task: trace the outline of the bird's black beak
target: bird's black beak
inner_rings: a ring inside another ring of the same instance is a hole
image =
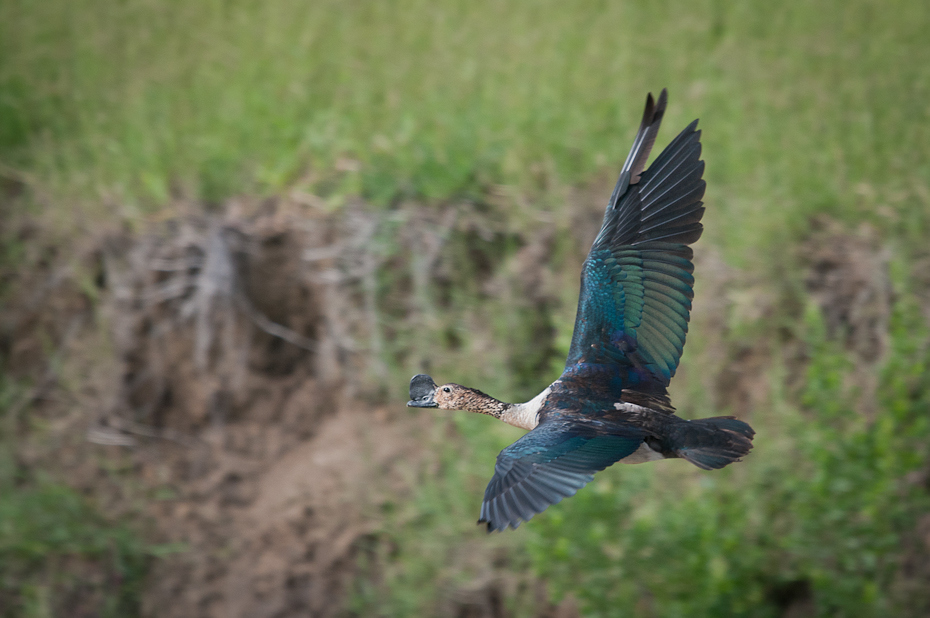
[[[431,377],[425,374],[418,374],[411,379],[410,386],[410,396],[411,400],[407,402],[407,407],[430,408],[439,407],[434,398],[437,386]]]

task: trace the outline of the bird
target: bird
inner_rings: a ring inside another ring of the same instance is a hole
[[[649,92],[639,128],[606,207],[602,225],[582,266],[579,300],[569,353],[562,375],[529,402],[514,404],[501,401],[479,390],[452,383],[439,385],[426,373],[411,378],[409,407],[467,411],[487,415],[529,431],[498,454],[493,477],[486,488],[478,521],[490,532],[516,528],[553,504],[571,496],[593,479],[593,474],[615,463],[642,463],[679,457],[704,470],[720,469],[748,455],[755,433],[749,424],[731,416],[686,420],[676,415],[667,390],[679,364],[685,342],[693,299],[693,252],[690,246],[702,236],[705,186],[698,119],[691,122],[645,170],[667,106],[667,89],[662,89],[657,102]]]

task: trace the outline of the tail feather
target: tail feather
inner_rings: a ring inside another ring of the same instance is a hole
[[[677,436],[675,452],[680,457],[705,470],[722,468],[731,463],[739,461],[751,451],[754,431],[748,424],[733,417],[714,417],[697,420],[693,420],[682,426]]]

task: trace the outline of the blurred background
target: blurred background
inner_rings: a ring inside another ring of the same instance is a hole
[[[0,12],[0,616],[657,616],[926,616],[930,611],[930,15],[924,2],[855,0],[789,3],[755,0],[494,2],[479,0],[113,2],[5,0]],[[474,524],[496,453],[522,432],[481,416],[405,408],[408,380],[415,372],[474,386],[507,401],[525,401],[558,376],[570,343],[580,267],[639,122],[646,94],[668,87],[671,99],[655,153],[693,118],[700,118],[706,163],[705,234],[696,247],[696,295],[691,330],[671,397],[683,417],[735,414],[757,429],[754,452],[742,463],[711,474],[679,461],[607,469],[584,490],[512,532],[490,536]]]

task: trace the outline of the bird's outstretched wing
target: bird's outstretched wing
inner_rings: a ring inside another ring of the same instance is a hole
[[[579,306],[565,374],[611,376],[615,388],[642,392],[667,401],[665,388],[676,371],[685,341],[693,296],[692,251],[688,246],[699,238],[702,232],[704,182],[700,138],[696,120],[681,132],[646,171],[642,171],[656,136],[668,98],[664,89],[656,105],[649,94],[642,124],[607,207],[601,229],[583,266]]]
[[[494,476],[487,487],[482,505],[479,523],[487,523],[488,531],[504,530],[508,527],[517,528],[520,524],[566,497],[573,495],[593,478],[593,474],[632,454],[643,442],[646,432],[632,425],[619,423],[580,422],[554,419],[540,425],[503,450],[498,456]]]

